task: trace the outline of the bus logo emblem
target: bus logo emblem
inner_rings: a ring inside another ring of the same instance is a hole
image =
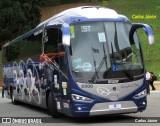
[[[103,87],[99,87],[98,86],[97,91],[98,94],[106,96],[110,94],[110,92],[107,88]]]
[[[116,87],[113,87],[113,91],[116,91]]]

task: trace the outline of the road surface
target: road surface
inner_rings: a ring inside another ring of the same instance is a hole
[[[57,126],[55,125],[62,126],[69,126],[74,125],[72,126],[80,125],[84,125],[101,126],[105,126],[110,125],[108,126],[113,126],[117,125],[118,126],[122,126],[127,125],[125,126],[131,125],[135,126],[140,125],[149,125],[147,126],[159,125],[160,123],[160,91],[152,91],[150,95],[148,97],[148,106],[147,108],[144,112],[140,113],[132,114],[114,115],[102,116],[87,118],[77,119],[64,116],[64,117],[57,119],[53,118],[49,115],[45,109],[37,108],[37,107],[22,103],[19,105],[14,105],[12,104],[10,99],[4,98],[0,98],[0,118],[2,121],[2,118],[6,117],[10,117],[18,119],[22,117],[24,118],[22,119],[28,119],[28,117],[32,119],[40,119],[42,122],[42,124],[33,124],[39,126],[44,125],[48,125]],[[153,124],[145,122],[146,120],[147,122],[149,118],[150,122],[151,120]],[[21,124],[11,124],[16,126],[19,125],[23,125]],[[156,119],[159,122],[157,123],[156,124]],[[45,123],[45,124],[43,123],[44,121]],[[2,124],[2,123],[0,124],[1,126]],[[146,117],[148,118],[143,118]],[[51,122],[53,123],[48,123]]]

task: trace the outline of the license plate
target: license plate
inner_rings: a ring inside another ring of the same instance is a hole
[[[121,109],[121,104],[113,104],[109,105],[109,110],[116,110]]]

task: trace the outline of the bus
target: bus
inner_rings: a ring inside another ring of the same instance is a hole
[[[22,102],[44,108],[47,110],[52,117],[59,117],[64,114],[73,117],[86,117],[99,115],[118,114],[142,112],[147,108],[147,87],[150,86],[145,83],[145,66],[143,56],[142,48],[138,34],[136,29],[143,29],[146,34],[149,45],[154,44],[154,37],[152,29],[149,25],[140,23],[131,23],[127,17],[118,13],[114,10],[98,6],[81,6],[79,7],[69,9],[57,14],[45,21],[41,23],[35,28],[30,31],[7,43],[3,47],[3,77],[8,80],[8,86],[5,90],[6,97],[11,98],[12,103],[15,104]]]

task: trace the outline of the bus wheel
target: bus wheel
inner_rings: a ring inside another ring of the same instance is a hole
[[[53,118],[57,118],[61,117],[61,115],[57,110],[57,108],[56,101],[55,101],[53,96],[51,92],[49,93],[48,102],[48,112]]]
[[[16,99],[15,101],[14,91],[12,90],[11,96],[11,100],[14,105],[17,105],[19,103]]]

